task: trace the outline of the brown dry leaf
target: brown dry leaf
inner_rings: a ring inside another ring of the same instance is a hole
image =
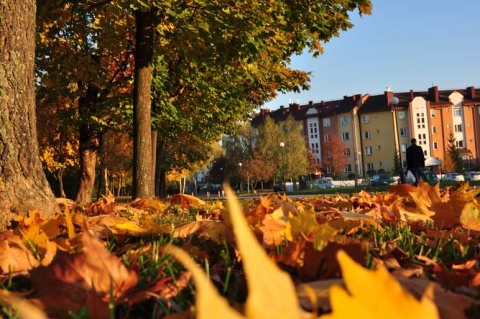
[[[335,257],[338,251],[343,250],[358,263],[362,264],[366,264],[366,256],[364,244],[360,243],[354,243],[342,244],[331,242],[321,251],[315,250],[312,245],[307,244],[304,249],[304,264],[302,268],[298,269],[298,273],[302,281],[309,281],[322,279],[339,278],[341,275],[340,265]]]
[[[185,209],[189,209],[190,206],[202,206],[206,204],[206,202],[197,197],[191,195],[183,194],[176,194],[172,196],[171,195],[169,202],[173,204],[178,204],[185,208]]]
[[[13,233],[10,229],[9,231],[0,232],[0,275],[14,274],[29,270],[38,266],[39,262],[33,255],[31,251],[25,246],[21,238]]]
[[[140,236],[149,235],[153,232],[149,229],[145,229],[137,225],[137,223],[133,222],[126,218],[112,215],[97,215],[99,216],[94,216],[87,219],[87,228],[97,234],[101,237],[107,237],[113,235],[121,235]],[[153,230],[156,231],[157,229]]]
[[[175,226],[173,233],[173,237],[176,238],[177,237],[184,238],[193,234],[197,234],[201,238],[207,238],[212,240],[218,243],[222,243],[225,239],[224,235],[226,228],[225,224],[222,222],[207,220],[202,221],[198,221],[186,223],[181,225]]]
[[[367,270],[353,261],[345,252],[341,251],[337,254],[342,270],[342,273],[345,284],[348,288],[348,292],[337,286],[332,286],[330,294],[330,299],[333,311],[331,314],[323,316],[321,318],[330,319],[337,318],[348,319],[355,318],[360,314],[365,318],[377,319],[392,318],[397,318],[401,319],[406,318],[430,319],[439,318],[438,311],[433,301],[433,286],[428,286],[423,295],[421,302],[417,301],[412,295],[402,288],[400,284],[390,275],[386,268],[382,267],[374,271]]]
[[[31,281],[37,297],[45,307],[65,311],[76,311],[87,304],[90,317],[101,318],[108,314],[108,302],[112,291],[114,302],[121,302],[128,290],[134,288],[138,281],[138,276],[136,272],[125,267],[119,258],[110,253],[99,240],[96,239],[86,230],[81,236],[82,240],[82,252],[75,255],[71,255],[63,253],[58,253],[52,264],[47,267],[37,268],[31,271]]]
[[[267,218],[263,220],[261,229],[263,233],[263,240],[266,245],[270,247],[274,246],[279,245],[284,242],[285,238],[286,224],[283,220],[276,221],[272,219]]]
[[[451,228],[460,225],[460,217],[463,210],[469,199],[469,196],[465,193],[461,192],[457,192],[450,195],[448,201],[437,203],[433,203],[432,208],[435,212],[435,215],[430,217],[434,220],[436,227],[445,228]]]
[[[109,191],[110,192],[106,195],[108,196],[102,195],[103,199],[101,199],[94,203],[86,207],[85,212],[90,216],[113,213],[115,208],[116,204],[115,196]]]

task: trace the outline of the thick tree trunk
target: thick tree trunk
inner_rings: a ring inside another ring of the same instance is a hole
[[[34,75],[35,28],[35,0],[10,0],[0,2],[0,150],[0,229],[4,229],[9,223],[15,213],[25,214],[34,209],[40,210],[44,218],[52,217],[58,209],[55,199],[44,174],[38,155],[38,146],[36,125]]]
[[[151,116],[151,93],[152,71],[152,59],[154,28],[155,13],[150,11],[147,12],[135,11],[136,27],[135,68],[133,107],[134,107],[134,161],[133,184],[133,198],[141,197],[144,198],[152,197],[154,194],[152,170],[152,155]]]

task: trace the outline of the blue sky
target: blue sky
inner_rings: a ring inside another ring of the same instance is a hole
[[[282,105],[287,106],[290,100],[304,105],[311,101],[317,102],[343,98],[343,96],[362,93],[379,94],[383,93],[388,85],[394,92],[414,90],[423,91],[434,85],[442,89],[464,88],[471,86],[480,87],[480,0],[462,0],[457,2],[444,0],[372,0],[373,6],[372,15],[361,18],[356,13],[352,13],[352,22],[356,25],[324,45],[324,54],[314,59],[309,53],[292,57],[292,68],[313,72],[310,90],[297,94],[291,93],[281,94],[274,100],[262,106],[262,108],[277,109]]]

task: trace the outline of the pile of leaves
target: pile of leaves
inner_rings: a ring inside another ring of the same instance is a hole
[[[59,200],[63,212],[51,220],[42,220],[38,212],[32,210],[28,216],[16,216],[10,229],[1,233],[0,272],[2,287],[0,298],[4,315],[8,317],[37,318],[137,318],[147,317],[180,318],[352,318],[361,314],[365,318],[474,318],[480,316],[479,299],[480,285],[479,256],[480,207],[477,196],[479,191],[465,184],[440,190],[439,186],[420,183],[417,188],[411,185],[395,185],[386,193],[361,192],[357,194],[311,197],[294,200],[285,196],[273,194],[254,200],[243,201],[241,207],[233,192],[227,188],[228,208],[223,201],[205,202],[190,195],[175,195],[165,202],[145,198],[120,206],[111,195],[82,209],[68,200]]]

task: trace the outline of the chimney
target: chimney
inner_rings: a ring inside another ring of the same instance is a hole
[[[313,105],[313,101],[309,101],[309,106],[312,106]]]
[[[430,88],[429,87],[428,92],[429,100],[433,102],[438,103],[439,101],[439,96],[438,87],[436,86],[434,86]]]
[[[413,100],[414,98],[414,91],[412,90],[410,90],[410,100]]]
[[[467,87],[466,92],[467,90],[467,98],[471,100],[475,99],[475,90],[474,86],[469,86],[471,87]]]
[[[393,97],[394,95],[393,90],[392,92],[390,88],[389,90],[385,91],[384,93],[387,103],[387,105],[390,105],[390,101]]]
[[[282,111],[284,109],[284,105],[281,105],[280,108]]]

